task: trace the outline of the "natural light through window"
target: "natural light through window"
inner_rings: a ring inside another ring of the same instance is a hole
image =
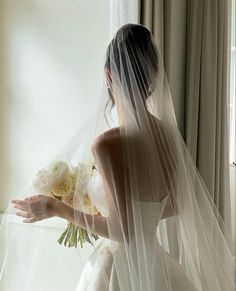
[[[4,175],[0,178],[2,193],[11,193],[12,196],[20,194],[19,190],[32,181],[34,173],[48,162],[71,137],[89,116],[84,108],[95,108],[99,98],[98,94],[102,79],[104,53],[109,39],[109,11],[108,0],[99,2],[89,1],[59,1],[55,0],[29,1],[19,1],[7,0],[1,7],[1,15],[5,15],[1,20],[1,24],[4,28],[4,32],[1,36],[2,47],[0,58],[4,73],[1,78],[2,105],[0,109],[1,117],[4,121],[2,130],[5,142],[1,142],[0,150],[7,153],[1,161],[1,171]],[[5,209],[9,200],[9,195],[1,195],[0,200],[1,210]]]

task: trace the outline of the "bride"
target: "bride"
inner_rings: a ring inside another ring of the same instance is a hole
[[[108,94],[107,105],[115,106],[118,116],[118,126],[101,131],[94,139],[91,149],[98,168],[97,175],[91,178],[88,194],[99,210],[99,204],[106,204],[106,211],[100,211],[98,215],[86,214],[59,201],[41,194],[22,199],[14,199],[12,202],[17,210],[17,215],[23,217],[25,223],[32,223],[55,216],[63,218],[103,238],[91,255],[84,267],[77,287],[78,291],[88,290],[93,291],[117,290],[124,291],[149,291],[153,290],[164,291],[185,291],[196,290],[200,291],[234,290],[233,276],[234,268],[232,251],[224,236],[226,229],[208,192],[183,141],[177,126],[170,92],[168,86],[161,57],[148,29],[142,25],[128,24],[120,28],[108,46],[105,65],[106,90]],[[103,119],[100,111],[98,111],[98,121]],[[174,244],[174,249],[169,246]]]

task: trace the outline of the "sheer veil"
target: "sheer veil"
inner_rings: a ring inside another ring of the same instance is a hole
[[[92,186],[88,192],[91,200],[101,214],[85,214],[81,211],[74,212],[74,219],[78,225],[84,224],[89,232],[106,237],[100,244],[110,244],[116,284],[121,291],[154,290],[180,290],[175,288],[183,278],[191,282],[192,290],[207,291],[234,290],[234,252],[229,234],[199,173],[178,129],[174,109],[162,58],[149,30],[144,25],[128,24],[121,27],[111,41],[106,52],[104,86],[96,113],[57,157],[69,163],[88,160],[94,155],[98,174],[101,179],[96,182],[97,188]],[[30,277],[32,272],[33,259],[23,266],[22,257],[8,265],[8,252],[12,251],[8,244],[1,248],[2,283],[10,281],[9,268],[20,268],[21,276]],[[1,234],[9,242],[14,233],[7,231],[7,213],[2,225]],[[74,208],[78,210],[80,206],[80,187],[78,183],[75,191]],[[39,247],[40,240],[31,247]],[[43,235],[42,229],[40,234],[34,234],[39,237]],[[174,268],[178,266],[179,274]],[[112,114],[107,111],[110,107]],[[16,289],[2,289],[9,291]],[[20,290],[29,290],[25,287]]]

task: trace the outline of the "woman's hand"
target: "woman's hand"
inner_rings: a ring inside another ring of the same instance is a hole
[[[32,196],[24,199],[25,200],[14,199],[11,201],[14,205],[14,208],[20,210],[16,212],[16,215],[25,218],[22,222],[31,223],[36,222],[42,220],[55,216],[58,216],[60,211],[61,205],[63,203],[51,197],[39,194],[39,195]]]

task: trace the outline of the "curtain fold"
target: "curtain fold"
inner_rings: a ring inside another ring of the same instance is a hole
[[[229,65],[230,23],[231,8],[230,1],[213,0],[139,0],[139,22],[149,27],[152,32],[161,51],[164,59],[166,72],[172,93],[178,126],[200,173],[219,210],[220,214],[228,228],[229,232],[226,236],[231,234],[231,225],[229,175],[228,106]]]

